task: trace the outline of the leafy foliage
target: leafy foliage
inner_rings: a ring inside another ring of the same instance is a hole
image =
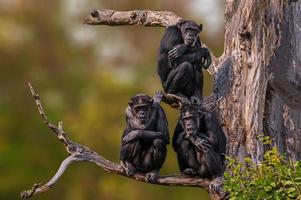
[[[228,157],[228,161],[227,170],[224,175],[225,176],[224,189],[231,194],[230,200],[268,200],[301,199],[301,161],[296,162],[288,161],[283,154],[278,151],[277,147],[272,147],[272,142],[268,137],[262,137],[260,140],[266,145],[271,147],[264,155],[263,161],[259,164],[254,163],[251,158],[245,158],[243,163],[235,160],[235,159]]]

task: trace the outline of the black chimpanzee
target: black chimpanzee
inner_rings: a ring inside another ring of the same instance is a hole
[[[196,175],[213,179],[212,184],[209,186],[214,190],[219,190],[221,177],[223,176],[226,145],[226,138],[217,121],[213,113],[201,110],[200,108],[193,105],[186,105],[181,111],[180,118],[174,133],[173,140],[173,147],[177,154],[178,162],[180,170],[182,173],[190,175]]]
[[[202,99],[203,78],[202,67],[207,69],[211,63],[211,57],[207,48],[202,48],[198,35],[202,30],[202,25],[199,25],[192,21],[184,20],[180,20],[176,25],[168,27],[161,41],[159,50],[157,71],[160,77],[165,93],[177,95],[187,101],[192,100],[193,102],[200,103]]]
[[[163,94],[160,92],[156,92],[153,99],[147,95],[143,94],[138,94],[131,98],[125,112],[126,116],[126,127],[122,136],[122,143],[120,155],[121,164],[128,176],[132,176],[135,172],[146,173],[146,179],[150,182],[155,182],[159,175],[159,171],[165,160],[167,152],[166,145],[169,144],[169,136],[167,119],[163,110],[160,105]]]

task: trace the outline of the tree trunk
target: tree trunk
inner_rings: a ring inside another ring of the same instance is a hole
[[[242,159],[247,156],[251,157],[255,163],[261,161],[264,151],[263,145],[258,139],[258,135],[262,134],[269,135],[274,141],[278,148],[292,160],[301,160],[301,154],[301,83],[301,1],[277,0],[264,1],[258,0],[226,0],[225,11],[225,50],[217,66],[214,67],[214,75],[215,85],[214,96],[218,99],[217,106],[217,112],[221,123],[228,137],[228,154],[232,157]]]

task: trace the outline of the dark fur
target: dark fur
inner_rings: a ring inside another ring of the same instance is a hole
[[[120,155],[120,160],[129,163],[134,167],[137,172],[146,173],[153,171],[159,172],[159,170],[162,166],[165,160],[167,152],[166,145],[169,144],[169,139],[168,126],[165,114],[162,108],[158,103],[154,103],[152,99],[149,96],[142,94],[133,97],[130,102],[125,112],[126,116],[126,127],[123,133],[122,138],[122,143]],[[138,103],[138,96],[140,96],[140,101],[143,103],[148,104],[149,108],[147,112],[149,117],[144,127],[138,126],[137,118],[135,117],[134,108]],[[125,138],[129,136],[133,130],[140,130],[141,132],[138,136],[127,142]]]
[[[171,63],[168,58],[168,52],[178,45],[184,43],[184,42],[180,28],[184,28],[185,24],[191,26],[196,26],[196,28],[200,28],[194,22],[190,21],[180,21],[177,25],[168,27],[161,41],[158,56],[158,62],[157,73],[159,74],[163,88],[166,93],[187,97],[189,100],[192,96],[196,96],[202,99],[203,77],[202,71],[202,67],[209,67],[207,66],[202,66],[201,61],[202,57],[206,57],[210,66],[211,60],[210,54],[207,48],[202,48],[200,40],[198,36],[197,40],[194,46],[189,48],[189,50],[183,55],[179,57],[173,62]]]
[[[207,139],[211,145],[211,149],[208,151],[203,151],[196,148],[190,141],[185,138],[186,133],[182,126],[181,117],[180,118],[174,133],[173,140],[173,147],[177,154],[178,162],[181,172],[188,168],[192,168],[199,176],[211,178],[220,177],[223,175],[226,146],[226,138],[217,121],[217,120],[213,114],[209,112],[202,112],[198,115],[200,122],[197,133],[196,138],[201,139]],[[187,111],[195,115],[198,112],[196,107],[191,106],[186,106],[180,113]]]

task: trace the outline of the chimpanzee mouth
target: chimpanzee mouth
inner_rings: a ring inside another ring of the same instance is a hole
[[[187,38],[185,42],[186,44],[190,46],[194,46],[195,44],[195,40],[196,42],[195,38]]]
[[[193,41],[194,40],[188,39],[186,39],[186,44],[188,45],[192,45]]]
[[[188,134],[192,133],[194,129],[192,128],[186,128],[186,133]]]
[[[139,118],[138,118],[141,124],[145,124],[147,122],[147,118],[145,117],[141,117]]]

